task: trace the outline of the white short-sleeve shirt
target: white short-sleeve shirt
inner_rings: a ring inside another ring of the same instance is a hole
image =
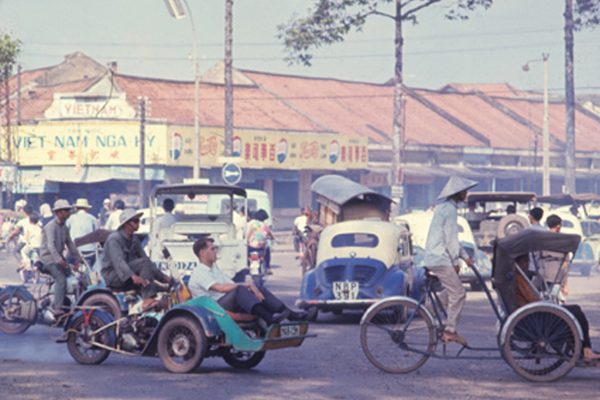
[[[225,275],[223,273],[216,265],[209,267],[206,265],[199,262],[198,266],[193,271],[189,279],[188,287],[191,292],[193,297],[207,296],[216,301],[226,294],[215,290],[209,290],[211,286],[218,283],[233,283],[233,281]]]

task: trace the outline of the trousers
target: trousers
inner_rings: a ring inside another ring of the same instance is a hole
[[[67,277],[71,275],[71,271],[69,267],[65,268],[55,263],[44,265],[44,269],[54,278],[54,293],[53,308],[57,310],[63,307],[65,298],[66,290],[66,281]]]
[[[162,273],[150,259],[146,258],[138,258],[128,263],[128,265],[135,274],[151,282],[144,287],[134,284],[131,278],[129,278],[124,282],[118,279],[114,279],[109,282],[106,282],[111,289],[122,291],[131,290],[138,290],[143,298],[150,298],[156,295],[159,290],[158,286],[152,283],[155,280],[163,282],[167,279],[166,275]]]
[[[440,296],[446,296],[447,293],[448,300],[446,330],[452,332],[456,332],[456,328],[466,299],[466,292],[458,275],[452,266],[428,266],[427,268],[434,274],[437,276],[444,289]]]
[[[267,289],[263,287],[258,288],[265,298],[262,302],[246,287],[240,285],[220,298],[218,302],[223,308],[229,311],[238,312],[252,313],[254,306],[261,304],[272,313],[279,312],[285,307],[284,303],[280,300]]]

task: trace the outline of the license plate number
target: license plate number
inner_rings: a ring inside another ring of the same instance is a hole
[[[280,337],[284,338],[287,337],[292,337],[299,336],[300,334],[300,326],[298,325],[282,325],[284,326],[280,326]]]
[[[337,300],[353,300],[357,299],[359,290],[359,283],[354,281],[337,281],[333,283],[333,289],[334,295]]]

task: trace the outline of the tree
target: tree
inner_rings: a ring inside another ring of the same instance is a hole
[[[4,139],[5,149],[4,159],[9,161],[11,160],[10,133],[10,105],[9,100],[10,96],[9,87],[9,79],[21,48],[21,43],[19,40],[13,39],[7,34],[0,36],[0,83],[4,83],[4,87],[5,97],[3,102],[5,110],[5,119],[6,123]]]
[[[404,145],[403,84],[403,44],[402,23],[406,21],[413,24],[418,24],[417,16],[420,11],[437,3],[446,3],[448,7],[445,18],[461,20],[468,18],[468,13],[480,7],[487,9],[492,5],[493,0],[315,0],[314,6],[306,17],[294,17],[286,24],[278,25],[279,37],[283,41],[288,53],[286,60],[290,63],[301,63],[310,67],[313,58],[312,51],[324,45],[330,45],[337,42],[342,42],[347,34],[352,31],[360,31],[370,16],[378,16],[390,19],[395,23],[394,107],[392,145],[392,169],[389,178],[393,198],[398,198],[401,181],[400,161]],[[385,6],[395,2],[395,13],[391,14],[385,11]]]

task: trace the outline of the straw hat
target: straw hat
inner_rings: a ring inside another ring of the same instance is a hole
[[[72,209],[73,207],[67,200],[63,199],[59,199],[54,202],[54,206],[52,210],[55,211],[63,210],[68,209]]]
[[[468,179],[455,176],[452,176],[438,196],[438,200],[442,200],[452,196],[463,191],[470,189],[478,184],[478,182]]]
[[[117,228],[117,230],[121,228],[128,222],[133,219],[141,217],[143,214],[143,212],[139,212],[133,209],[129,208],[122,211],[119,217],[119,225]]]
[[[92,207],[91,206],[86,198],[78,198],[74,206],[76,208],[84,208],[88,209]]]

